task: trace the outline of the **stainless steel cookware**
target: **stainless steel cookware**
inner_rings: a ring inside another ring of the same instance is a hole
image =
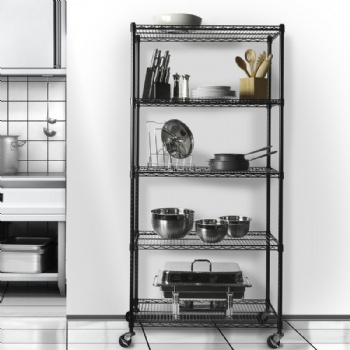
[[[161,133],[161,138],[165,148],[171,156],[175,158],[182,159],[186,158],[190,156],[193,150],[194,145],[194,141],[192,133],[190,129],[182,121],[175,119],[173,119],[166,122],[163,127]]]
[[[189,209],[175,208],[160,208],[152,210],[152,226],[155,232],[165,239],[178,239],[182,238],[188,234],[191,230],[193,226],[194,218],[194,211]]]
[[[225,236],[228,232],[228,224],[225,220],[207,219],[203,219],[199,220],[196,220],[195,223],[196,232],[198,236],[203,242],[210,243],[217,243],[221,241]]]
[[[192,263],[186,262],[166,262],[164,270],[160,270],[154,280],[153,285],[160,288],[163,293],[165,298],[173,298],[173,316],[176,318],[181,311],[204,311],[208,310],[225,312],[227,316],[232,315],[232,304],[234,299],[241,299],[244,297],[245,287],[252,287],[246,276],[245,279],[238,263],[227,262],[213,263],[206,259],[196,259]],[[199,270],[198,263],[204,263],[209,264]],[[191,300],[181,300],[183,299],[193,299]],[[196,263],[196,272],[194,267]]]
[[[19,147],[22,147],[27,141],[19,141],[18,136],[10,135],[0,135],[0,175],[12,175],[18,173],[18,168],[19,162],[18,164],[19,154]]]
[[[249,169],[249,162],[256,159],[270,156],[273,154],[277,153],[277,151],[270,152],[254,158],[248,159],[245,158],[246,155],[250,155],[258,152],[270,149],[273,146],[269,146],[244,154],[232,154],[234,153],[216,154],[214,156],[214,170],[237,171],[243,171]]]
[[[0,244],[0,272],[5,273],[40,273],[50,268],[54,264],[55,258],[54,249],[55,247],[53,238],[39,237],[30,238],[26,237],[13,237],[5,240]]]
[[[230,216],[221,216],[220,219],[226,221],[228,224],[228,235],[232,237],[237,238],[245,236],[249,231],[250,222],[252,219],[248,217],[242,216],[232,215],[228,215]]]

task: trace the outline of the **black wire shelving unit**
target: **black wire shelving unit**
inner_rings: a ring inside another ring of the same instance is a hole
[[[267,338],[267,344],[272,348],[278,348],[283,335],[282,306],[283,278],[283,192],[284,166],[284,25],[270,26],[173,26],[139,25],[131,23],[131,55],[132,65],[130,118],[131,122],[130,171],[131,184],[130,189],[130,288],[129,309],[126,315],[130,330],[119,338],[120,346],[129,347],[136,327],[185,327],[246,328],[276,328],[276,332]],[[278,132],[279,148],[278,169],[271,168],[270,158],[266,157],[266,167],[254,167],[247,170],[234,172],[212,170],[208,167],[198,166],[178,168],[143,166],[139,164],[140,137],[140,109],[148,107],[179,107],[248,108],[253,107],[266,109],[266,146],[271,146],[272,133],[271,108],[278,108]],[[140,98],[140,43],[145,42],[253,42],[265,43],[268,56],[271,52],[274,39],[279,39],[279,95],[277,99],[271,99],[271,88],[272,74],[270,69],[268,74],[269,84],[269,98],[265,100],[241,100],[236,98],[214,99],[192,99],[180,100],[146,99]],[[227,238],[216,244],[202,243],[193,231],[183,239],[171,240],[164,240],[152,231],[142,231],[139,227],[139,181],[140,177],[180,177],[211,178],[264,178],[266,189],[266,221],[264,231],[252,231],[242,238]],[[261,299],[234,300],[232,316],[226,316],[225,311],[217,307],[199,312],[192,309],[186,309],[186,302],[203,303],[209,302],[201,299],[180,300],[180,304],[185,303],[180,314],[173,315],[172,299],[145,299],[139,298],[138,276],[139,254],[143,250],[225,250],[264,251],[266,258],[266,279],[265,296]],[[278,256],[277,307],[273,307],[270,300],[270,287],[271,277],[270,272],[271,260],[270,253],[276,251]],[[278,183],[278,226],[276,235],[271,234],[271,182],[274,178]]]

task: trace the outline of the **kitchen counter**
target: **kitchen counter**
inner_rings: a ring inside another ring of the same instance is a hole
[[[0,176],[0,192],[2,196],[0,203],[0,221],[5,222],[28,221],[34,221],[57,222],[58,226],[58,272],[52,272],[36,274],[22,274],[0,273],[0,280],[5,281],[57,281],[61,294],[65,296],[66,282],[66,271],[65,267],[66,255],[65,195],[66,181],[66,177],[65,173],[19,173],[15,175]]]

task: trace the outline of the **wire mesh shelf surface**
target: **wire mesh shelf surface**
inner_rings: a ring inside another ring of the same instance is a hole
[[[139,322],[144,326],[172,326],[185,327],[189,326],[193,327],[212,326],[218,324],[222,327],[238,327],[242,328],[255,327],[260,327],[265,328],[276,327],[277,317],[276,313],[272,306],[268,301],[260,299],[247,299],[237,300],[233,302],[233,316],[226,316],[224,311],[215,310],[211,311],[181,311],[177,317],[174,317],[172,308],[173,304],[173,299],[139,299],[138,307],[140,311],[134,314],[136,326]],[[205,300],[195,300],[198,302],[208,302]]]
[[[277,170],[271,168],[259,167],[252,167],[245,171],[225,171],[213,170],[207,166],[195,166],[190,168],[186,168],[179,170],[176,168],[172,169],[167,167],[156,167],[143,166],[139,167],[136,167],[135,171],[139,176],[148,177],[152,176],[155,177],[207,177],[232,178],[230,177],[239,178],[264,178],[268,177],[274,178],[278,178],[280,174]]]
[[[169,100],[165,99],[139,99],[135,99],[134,105],[145,107],[263,107],[281,105],[281,99],[257,100],[250,100],[230,99],[226,98],[216,99],[173,99]]]
[[[215,25],[194,26],[172,25],[135,25],[135,34],[140,37],[140,42],[158,42],[162,41],[167,42],[266,42],[270,38],[273,40],[278,37],[283,29],[281,25],[275,26],[249,26]]]
[[[195,232],[192,232],[183,238],[181,239],[164,239],[152,231],[140,231],[137,240],[137,247],[141,250],[266,250],[268,247],[272,250],[278,250],[278,241],[271,233],[267,233],[263,231],[252,231],[242,238],[234,238],[227,236],[220,242],[211,244],[201,241],[198,237]]]

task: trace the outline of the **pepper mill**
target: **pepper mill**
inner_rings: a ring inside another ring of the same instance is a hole
[[[174,82],[173,93],[173,97],[174,99],[178,99],[180,97],[179,92],[180,94],[179,81],[180,76],[177,72],[174,76],[173,74]]]
[[[186,74],[184,75],[182,75],[183,80],[182,83],[182,98],[185,99],[189,99],[189,81],[190,75]]]

